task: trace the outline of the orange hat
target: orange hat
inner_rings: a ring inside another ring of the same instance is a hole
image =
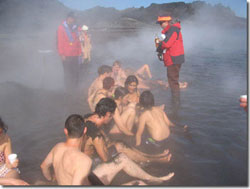
[[[172,19],[172,17],[170,16],[158,16],[157,23],[166,22],[167,21],[171,21]]]

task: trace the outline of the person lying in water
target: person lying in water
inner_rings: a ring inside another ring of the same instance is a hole
[[[152,74],[148,64],[145,64],[137,70],[135,71],[131,69],[127,68],[128,69],[122,69],[121,63],[119,61],[115,61],[113,64],[112,69],[112,75],[110,75],[114,78],[115,82],[115,85],[119,85],[122,86],[128,75],[135,75],[139,81],[138,89],[150,89],[156,87],[161,87],[165,89],[166,89],[169,87],[168,82],[166,82],[162,80],[152,80]],[[188,84],[187,82],[179,82],[180,88],[185,89],[183,88],[187,88]]]
[[[107,97],[111,97],[113,92],[114,86],[114,79],[111,77],[107,77],[103,79],[103,88],[101,89],[99,89],[88,98],[88,100],[89,106],[92,112],[95,110],[96,103],[97,104],[100,100],[101,99]]]
[[[142,145],[141,144],[141,138],[145,128],[146,127],[149,133],[153,140],[158,141],[162,141],[168,138],[170,134],[170,130],[169,127],[174,125],[168,118],[162,107],[156,107],[154,103],[154,98],[153,94],[149,91],[144,91],[141,95],[139,101],[139,105],[142,109],[142,112],[139,117],[139,123],[138,128],[136,134],[136,146]]]
[[[111,141],[107,136],[102,129],[103,125],[108,124],[113,117],[116,108],[116,104],[113,99],[107,98],[103,98],[97,103],[94,113],[85,115],[84,117],[86,122],[89,121],[93,123],[92,126],[88,128],[88,132],[86,133],[86,137],[82,147],[83,152],[91,157],[96,153],[100,157],[102,161],[107,162],[111,157],[111,156],[121,152],[125,153],[128,157],[134,161],[139,162],[169,162],[171,158],[171,155],[168,150],[162,151],[164,152],[160,154],[152,155],[146,154],[139,151],[134,148],[127,147],[123,142]],[[113,154],[110,153],[111,150],[115,150]]]
[[[121,153],[114,158],[112,162],[107,163],[103,163],[99,165],[91,171],[92,161],[87,155],[80,151],[81,146],[83,137],[87,131],[87,123],[84,123],[84,120],[82,116],[75,114],[71,114],[67,119],[65,123],[64,134],[65,132],[66,140],[67,141],[56,144],[51,150],[44,160],[41,165],[42,172],[45,178],[50,181],[55,181],[59,185],[110,185],[114,177],[122,170],[129,175],[136,178],[151,182],[162,182],[168,180],[174,176],[174,173],[169,173],[168,175],[161,177],[155,177],[150,175],[144,171],[136,164],[132,161],[125,155]],[[54,174],[50,173],[50,167],[53,166]],[[138,184],[146,184],[141,181],[137,181]],[[137,182],[133,181],[126,184],[134,184]]]

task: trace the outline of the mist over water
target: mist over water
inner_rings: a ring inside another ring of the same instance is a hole
[[[239,96],[247,93],[247,75],[246,28],[225,29],[215,22],[212,26],[202,25],[188,21],[182,23],[182,31],[184,43],[186,61],[182,66],[180,74],[180,81],[186,81],[190,84],[187,89],[181,91],[182,106],[179,115],[179,119],[174,121],[178,124],[173,130],[167,145],[173,155],[171,162],[167,165],[153,164],[143,168],[148,172],[154,175],[164,175],[170,172],[175,171],[175,177],[162,185],[208,186],[221,185],[225,186],[232,185],[247,185],[247,115],[239,106]],[[111,65],[116,60],[121,60],[122,67],[137,69],[144,64],[149,64],[154,79],[161,79],[166,80],[166,70],[162,63],[157,58],[154,43],[155,34],[160,35],[161,29],[157,24],[154,28],[145,28],[139,31],[102,31],[90,30],[93,47],[92,52],[92,63],[84,75],[79,86],[79,103],[65,108],[63,84],[63,68],[56,50],[56,25],[54,32],[37,33],[30,34],[20,33],[15,35],[7,34],[0,34],[1,63],[0,76],[0,115],[9,126],[8,133],[12,139],[13,151],[17,153],[20,161],[21,177],[31,183],[43,177],[39,166],[51,148],[58,142],[64,140],[63,128],[66,117],[71,113],[85,114],[90,112],[86,100],[87,90],[90,84],[97,76],[97,68],[103,64]],[[171,111],[171,99],[170,90],[154,89],[153,92],[157,105],[164,104],[168,115]],[[181,126],[187,124],[190,132],[184,133]],[[123,175],[119,175],[113,182],[118,184]]]

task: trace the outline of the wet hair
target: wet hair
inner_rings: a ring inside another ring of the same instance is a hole
[[[83,135],[83,131],[85,127],[84,120],[82,116],[77,114],[73,114],[71,115],[66,119],[65,123],[65,127],[68,131],[68,136],[71,138],[79,138]]]
[[[134,82],[138,85],[139,82],[138,81],[137,77],[134,75],[129,75],[126,80],[124,85],[127,90],[129,84],[133,82]]]
[[[117,64],[117,66],[121,67],[121,65],[120,61],[116,60],[116,62],[115,60],[112,66],[116,66]]]
[[[113,78],[111,77],[105,77],[105,79],[103,81],[103,89],[109,90],[113,85],[114,87],[114,83],[115,83]]]
[[[127,93],[127,91],[124,87],[118,86],[115,90],[114,95],[114,99],[118,99],[120,97],[124,97]]]
[[[140,95],[139,102],[140,106],[144,107],[145,109],[149,109],[153,107],[154,105],[154,97],[152,93],[150,92],[152,91],[147,90],[145,91]]]
[[[113,114],[117,106],[114,100],[110,98],[106,97],[108,98],[102,98],[97,104],[95,108],[95,114],[96,114],[100,117],[105,116],[107,112],[109,112]]]
[[[3,121],[1,117],[0,118],[0,128],[2,128],[5,134],[7,132],[8,128],[8,127]]]
[[[99,76],[105,73],[109,73],[112,72],[112,67],[111,67],[107,65],[103,65],[98,68],[98,72]]]

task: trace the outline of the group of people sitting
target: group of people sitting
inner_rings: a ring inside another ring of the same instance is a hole
[[[167,87],[166,83],[158,80],[152,80],[152,76],[148,65],[145,65],[131,75],[131,71],[122,70],[120,62],[115,61],[112,67],[105,65],[100,66],[98,70],[99,75],[94,81],[89,88],[88,95],[88,104],[92,112],[83,116],[77,114],[73,114],[68,117],[65,122],[64,132],[66,137],[66,141],[55,145],[41,164],[41,169],[44,176],[50,183],[55,183],[59,185],[111,185],[115,176],[122,170],[130,176],[137,179],[130,182],[119,184],[130,185],[145,185],[149,182],[154,183],[160,183],[168,180],[174,176],[174,172],[165,171],[169,174],[159,177],[153,176],[146,172],[141,168],[144,164],[148,164],[152,162],[165,163],[170,161],[172,155],[166,147],[166,140],[170,134],[170,127],[175,125],[169,119],[164,110],[164,105],[160,106],[156,106],[154,102],[154,96],[149,89],[155,85]],[[3,122],[0,129],[1,133],[0,135],[3,157],[2,166],[6,166],[8,171],[3,170],[4,174],[0,175],[1,179],[8,178],[12,178],[15,180],[0,180],[0,184],[15,185],[28,184],[19,179],[17,169],[18,161],[14,164],[10,164],[7,157],[11,152],[11,147],[10,140],[5,131]],[[147,151],[153,148],[154,153]],[[186,82],[180,86],[186,87]],[[145,90],[140,94],[139,89]],[[50,184],[42,182],[38,184]],[[147,128],[148,133],[143,131]]]

